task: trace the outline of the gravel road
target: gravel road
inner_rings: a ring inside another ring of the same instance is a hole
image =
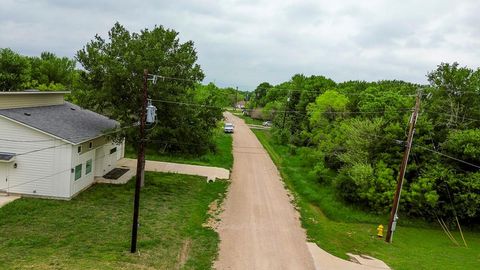
[[[313,260],[307,246],[306,234],[299,221],[299,215],[293,206],[275,165],[256,137],[243,121],[229,113],[224,114],[229,122],[235,123],[235,131],[233,135],[233,144],[234,164],[231,177],[232,181],[224,203],[224,211],[220,216],[221,221],[217,229],[221,239],[219,256],[215,264],[215,269],[314,269]]]

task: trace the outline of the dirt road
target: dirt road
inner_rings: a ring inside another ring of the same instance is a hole
[[[235,130],[233,137],[234,166],[232,173],[232,182],[227,195],[224,206],[224,211],[220,216],[221,220],[218,230],[221,241],[218,261],[214,263],[216,269],[314,269],[313,259],[308,249],[305,231],[301,227],[298,214],[292,204],[275,165],[256,137],[242,120],[226,112],[227,119],[235,124]]]

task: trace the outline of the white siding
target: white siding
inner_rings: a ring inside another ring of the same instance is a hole
[[[118,153],[117,156],[117,160],[121,160],[120,159],[124,158],[125,150],[125,140],[121,140],[123,141],[121,143],[117,145],[118,150],[117,153]]]
[[[2,191],[6,191],[8,186],[7,177],[7,168],[8,164],[0,162],[0,192]]]
[[[82,165],[82,169],[81,178],[75,181],[75,171],[71,175],[71,189],[70,193],[72,197],[79,192],[85,189],[94,183],[95,161],[96,157],[95,156],[95,149],[92,149],[86,152],[84,150],[80,155],[77,150],[78,146],[79,145],[75,145],[71,147],[72,151],[71,164],[71,168],[74,170],[77,165]],[[88,160],[92,160],[92,171],[86,175],[86,164]]]
[[[0,109],[29,107],[58,105],[64,104],[64,96],[65,92],[28,92],[30,93],[22,92],[0,92]]]
[[[0,117],[0,147],[0,151],[19,154],[14,162],[8,163],[3,168],[8,180],[7,192],[35,195],[68,198],[70,197],[70,171],[71,145],[67,143],[7,119]],[[4,140],[29,141],[36,141],[34,142],[13,142]],[[21,154],[35,150],[40,150],[27,154]],[[13,168],[16,162],[18,168]]]
[[[72,146],[72,156],[71,158],[72,162],[71,167],[74,168],[78,165],[82,164],[82,177],[75,181],[75,173],[72,173],[71,178],[71,195],[73,196],[94,183],[94,177],[100,177],[104,175],[115,168],[117,160],[123,157],[123,153],[124,143],[118,144],[118,145],[108,141],[106,144],[86,151],[83,148],[80,154],[78,152],[78,145]],[[86,171],[86,163],[88,160],[92,160],[92,170],[87,176]],[[116,147],[117,148],[116,152],[110,154],[110,150]]]
[[[101,177],[102,176],[105,174],[104,167],[105,151],[105,147],[101,146],[95,150],[95,159],[94,164],[95,162],[95,168],[94,173],[95,171],[95,176]]]

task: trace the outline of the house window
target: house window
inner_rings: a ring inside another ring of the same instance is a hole
[[[117,150],[116,146],[114,149],[113,147],[110,151],[110,154],[112,154],[116,152]]]
[[[92,159],[91,159],[87,161],[86,164],[86,170],[85,174],[88,175],[92,170]]]
[[[80,146],[78,146],[77,151],[77,153],[81,153],[82,151],[82,147]]]
[[[75,169],[75,180],[77,180],[81,178],[82,176],[82,164],[80,164],[76,166]]]
[[[93,147],[93,142],[89,142],[89,149],[92,149]]]

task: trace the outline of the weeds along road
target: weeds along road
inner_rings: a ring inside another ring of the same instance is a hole
[[[232,181],[224,203],[224,210],[220,216],[221,220],[218,229],[221,241],[218,259],[215,263],[215,269],[314,269],[313,261],[307,246],[306,234],[300,223],[299,215],[293,206],[276,167],[266,151],[253,133],[241,119],[225,112],[226,119],[235,124],[235,130],[233,136],[233,147],[234,163],[231,177]]]

